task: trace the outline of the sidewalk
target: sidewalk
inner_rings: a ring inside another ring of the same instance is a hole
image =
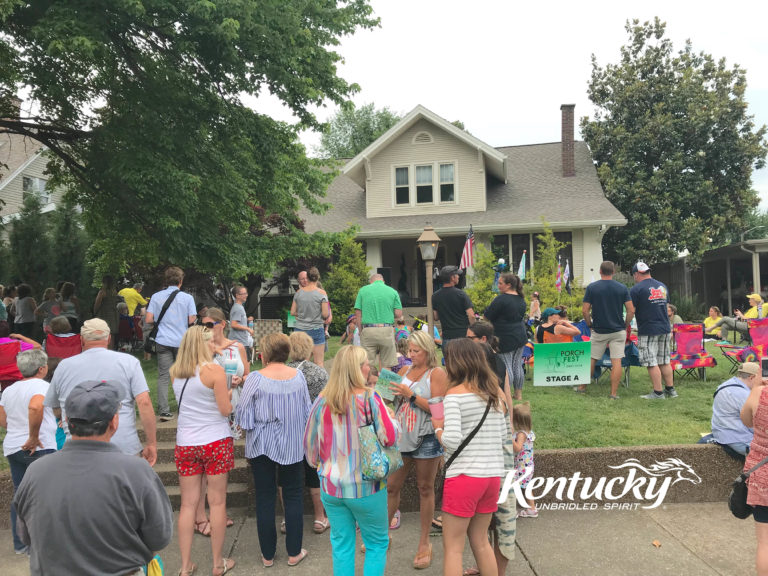
[[[671,504],[660,509],[647,511],[543,511],[538,519],[518,519],[517,554],[506,573],[517,576],[629,576],[671,574],[677,576],[743,576],[754,573],[755,537],[753,520],[740,521],[731,516],[725,503],[702,503],[698,504]],[[311,517],[305,517],[304,546],[310,554],[299,567],[289,568],[286,564],[287,556],[280,540],[274,567],[267,570],[261,566],[254,517],[246,517],[243,510],[230,510],[237,524],[228,530],[225,552],[239,563],[229,574],[240,576],[263,573],[267,576],[332,576],[332,566],[329,533],[315,535],[311,529]],[[401,529],[392,532],[393,548],[389,555],[387,574],[396,575],[419,574],[437,576],[442,574],[442,542],[440,534],[433,536],[434,559],[432,568],[418,572],[411,568],[418,538],[418,513],[404,514]],[[28,559],[13,556],[9,529],[0,532],[0,573],[4,576],[28,576]],[[197,575],[210,574],[211,558],[209,539],[195,536],[193,558],[199,567]],[[168,576],[177,575],[180,565],[176,538],[162,554]],[[473,563],[468,544],[465,549],[465,568]],[[356,574],[362,574],[362,555],[358,553]]]

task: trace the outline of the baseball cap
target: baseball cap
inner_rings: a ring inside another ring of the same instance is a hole
[[[744,362],[738,369],[738,371],[750,374],[757,376],[761,376],[761,369],[759,364],[755,362]]]
[[[91,423],[110,421],[117,412],[123,395],[123,389],[119,384],[109,381],[86,381],[75,386],[69,394],[65,402],[65,410],[68,419],[76,419]]]
[[[79,333],[83,336],[100,335],[98,336],[108,337],[110,333],[109,325],[103,320],[99,318],[92,318],[84,322]]]
[[[650,270],[649,266],[645,263],[641,261],[638,261],[632,268],[632,273],[644,273],[649,271]]]
[[[763,300],[760,294],[754,293],[747,295],[747,299],[752,299],[756,300],[761,301]]]
[[[443,281],[449,281],[453,275],[460,275],[460,276],[464,274],[464,270],[460,270],[457,266],[445,266],[439,270],[439,278]]]

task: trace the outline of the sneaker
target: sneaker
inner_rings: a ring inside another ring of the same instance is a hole
[[[29,548],[28,546],[24,546],[23,548],[14,550],[16,555],[28,555],[29,553]]]
[[[665,395],[670,398],[674,398],[678,397],[678,393],[677,393],[675,388],[673,387],[671,388],[665,388]]]
[[[161,412],[159,415],[159,420],[162,422],[166,422],[172,420],[174,417],[172,413],[168,412]]]
[[[652,392],[646,395],[642,395],[641,398],[651,400],[662,400],[666,399],[664,393],[661,393],[657,394],[656,392]]]
[[[538,511],[535,507],[534,508],[530,508],[522,510],[518,513],[518,517],[531,518],[536,518],[539,516]]]

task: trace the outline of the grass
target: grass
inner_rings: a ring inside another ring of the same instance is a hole
[[[712,395],[718,385],[729,378],[727,361],[713,343],[707,343],[707,350],[718,360],[718,366],[707,370],[707,381],[703,382],[689,378],[682,379],[676,375],[675,384],[680,397],[661,401],[649,401],[639,397],[652,389],[646,368],[633,367],[630,372],[630,388],[625,388],[622,381],[619,391],[620,400],[608,399],[610,388],[606,375],[600,384],[590,384],[583,395],[574,393],[571,386],[553,387],[534,387],[532,383],[532,371],[528,369],[522,397],[531,404],[533,429],[537,435],[536,445],[537,449],[649,445],[694,444],[702,434],[710,431]],[[145,362],[138,354],[154,402],[157,388],[157,363],[155,358]],[[332,337],[325,360],[333,358],[340,347],[338,337]],[[172,412],[176,409],[175,395],[170,392],[169,396]],[[0,471],[8,468],[7,459],[1,458]],[[251,369],[259,369],[262,365],[257,361]],[[6,432],[0,429],[0,442]]]

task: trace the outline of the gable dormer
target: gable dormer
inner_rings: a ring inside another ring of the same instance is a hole
[[[366,191],[366,218],[486,211],[486,177],[491,176],[506,183],[506,156],[476,138],[422,107],[418,105],[414,110],[347,164],[341,171]]]

